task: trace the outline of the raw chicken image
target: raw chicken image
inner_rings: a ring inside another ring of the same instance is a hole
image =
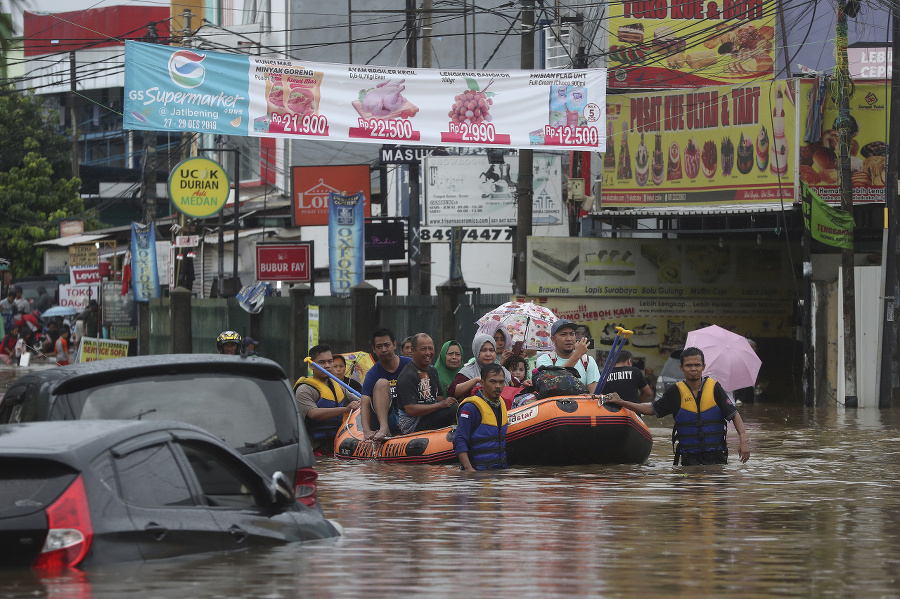
[[[375,118],[382,119],[411,118],[420,110],[401,95],[405,88],[405,78],[396,83],[391,80],[385,81],[370,89],[360,91],[360,99],[352,102],[352,104],[362,118],[369,119]]]

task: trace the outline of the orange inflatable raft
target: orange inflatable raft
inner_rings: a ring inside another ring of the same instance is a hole
[[[598,396],[584,396],[549,397],[511,410],[508,414],[510,423],[507,432],[507,456],[509,465],[565,465],[621,463],[642,463],[649,456],[652,446],[652,436],[647,426],[636,413],[614,405],[601,405]],[[457,462],[453,447],[454,427],[392,437],[381,444],[363,441],[360,416],[357,410],[343,425],[336,436],[334,452],[337,457],[348,459],[374,459],[388,462],[441,464]]]

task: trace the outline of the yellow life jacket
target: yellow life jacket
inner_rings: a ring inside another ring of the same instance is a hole
[[[696,413],[700,413],[716,406],[714,395],[714,388],[717,381],[711,378],[707,377],[703,382],[700,392],[700,404],[698,408],[694,394],[684,381],[680,381],[676,383],[681,395],[681,409]]]
[[[335,406],[340,405],[345,398],[343,388],[339,385],[334,385],[334,391],[325,383],[314,377],[300,377],[293,386],[294,392],[302,384],[308,384],[315,388],[319,393],[322,399],[335,404]],[[330,407],[320,405],[318,407]]]
[[[508,424],[508,418],[506,406],[504,401],[500,398],[501,414],[502,422],[498,424],[494,411],[482,397],[476,396],[471,396],[460,402],[457,412],[457,414],[464,403],[472,403],[478,408],[481,415],[482,423],[494,427],[498,428]]]

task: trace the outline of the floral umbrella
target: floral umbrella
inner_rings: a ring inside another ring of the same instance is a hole
[[[548,309],[530,302],[526,303],[518,302],[507,302],[482,316],[476,323],[479,327],[478,333],[492,334],[501,326],[505,327],[513,343],[522,340],[524,349],[545,350],[553,350],[550,340],[550,327],[558,318]]]

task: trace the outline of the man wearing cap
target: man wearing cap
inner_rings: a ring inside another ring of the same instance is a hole
[[[551,328],[551,339],[554,345],[555,351],[539,356],[536,362],[536,368],[549,366],[574,367],[579,374],[579,378],[593,394],[600,378],[600,372],[593,357],[588,356],[588,338],[584,337],[576,342],[576,324],[569,320],[561,319],[554,322]]]

